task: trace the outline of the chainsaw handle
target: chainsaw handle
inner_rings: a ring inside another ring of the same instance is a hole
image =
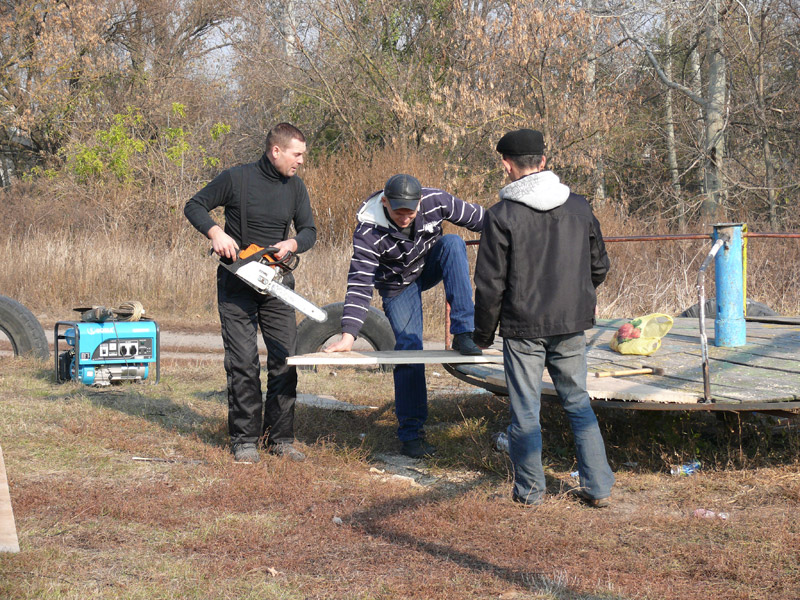
[[[271,264],[279,267],[287,272],[293,271],[299,264],[299,256],[291,251],[287,251],[283,258],[278,259],[273,255],[281,249],[274,247],[266,247],[264,253],[264,259]]]

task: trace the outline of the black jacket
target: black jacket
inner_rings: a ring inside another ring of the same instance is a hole
[[[193,226],[205,235],[216,223],[208,213],[216,207],[223,206],[225,217],[224,231],[243,249],[240,218],[241,194],[242,183],[246,185],[248,242],[267,247],[288,238],[291,224],[296,230],[297,253],[305,252],[313,246],[316,240],[316,231],[307,189],[299,176],[285,177],[280,174],[264,154],[258,162],[239,166],[223,171],[188,201],[184,209],[184,213]]]
[[[596,302],[595,288],[604,281],[610,266],[599,224],[585,198],[572,192],[550,170],[527,176],[506,186],[500,193],[501,201],[487,210],[475,270],[475,342],[482,346],[491,346],[499,322],[501,336],[505,338],[533,338],[581,332],[593,327]]]

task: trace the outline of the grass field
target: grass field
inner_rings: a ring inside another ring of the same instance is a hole
[[[572,443],[559,408],[547,403],[543,416],[549,495],[542,507],[524,508],[511,502],[508,458],[490,450],[490,435],[507,424],[507,401],[473,389],[431,367],[427,371],[431,393],[428,437],[441,449],[437,459],[410,465],[397,477],[388,458],[395,453],[391,374],[357,370],[301,371],[299,391],[377,408],[342,413],[299,405],[295,430],[309,457],[302,465],[267,456],[257,465],[234,465],[227,447],[224,378],[221,363],[162,362],[162,383],[96,389],[73,383],[56,385],[50,365],[18,358],[0,359],[0,444],[4,453],[21,553],[0,555],[0,599],[166,598],[301,599],[487,598],[560,600],[697,599],[797,599],[800,587],[800,428],[764,414],[718,419],[714,415],[598,410],[617,483],[611,509],[583,508],[564,492],[575,484]],[[698,457],[703,469],[691,477],[671,477],[668,467]],[[697,508],[727,513],[727,519],[694,517]]]

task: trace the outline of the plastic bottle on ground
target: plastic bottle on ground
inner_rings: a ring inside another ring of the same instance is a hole
[[[681,465],[676,465],[672,467],[670,471],[671,475],[676,476],[687,476],[692,475],[701,469],[701,464],[698,460]]]

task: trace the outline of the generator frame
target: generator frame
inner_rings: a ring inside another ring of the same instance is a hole
[[[81,359],[80,332],[81,326],[86,326],[88,322],[80,321],[59,321],[55,323],[53,340],[54,348],[54,362],[56,381],[60,383],[69,380],[61,377],[59,366],[59,360],[62,349],[58,346],[60,340],[67,340],[66,331],[60,334],[60,328],[73,328],[75,335],[74,346],[70,346],[75,350],[74,359],[75,363],[74,370],[76,374],[80,372],[81,367],[90,361],[95,367],[99,361],[95,360],[86,361]],[[155,384],[159,383],[160,379],[160,327],[153,319],[142,319],[138,321],[109,321],[92,323],[99,326],[122,323],[153,323],[155,330],[155,344],[152,357],[147,359],[129,360],[118,358],[108,360],[106,365],[124,365],[129,362],[144,363],[155,366]]]

